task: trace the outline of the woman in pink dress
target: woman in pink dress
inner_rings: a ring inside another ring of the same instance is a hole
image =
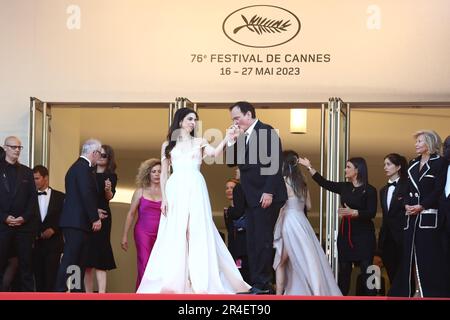
[[[131,204],[126,219],[121,245],[122,249],[127,251],[128,247],[128,232],[137,214],[137,220],[134,230],[134,236],[137,253],[137,273],[136,289],[140,283],[151,252],[157,237],[161,213],[161,201],[162,197],[161,192],[160,185],[161,163],[159,159],[148,159],[141,164],[136,177],[136,182],[138,186],[133,195]]]

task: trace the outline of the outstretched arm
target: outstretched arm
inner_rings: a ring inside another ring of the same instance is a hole
[[[207,140],[203,138],[201,145],[202,148],[204,148],[204,155],[212,157],[218,157],[223,151],[229,142],[234,142],[236,138],[239,133],[236,131],[236,127],[233,125],[226,130],[226,135],[224,139],[215,147],[211,146],[207,141]]]
[[[307,168],[311,175],[314,181],[327,190],[328,190],[335,193],[341,194],[341,189],[342,183],[330,181],[321,176],[312,166],[309,159],[305,158],[300,158],[299,157],[298,162],[299,163]]]

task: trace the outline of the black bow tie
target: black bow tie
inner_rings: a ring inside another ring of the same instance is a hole
[[[38,196],[43,195],[47,195],[47,192],[46,191],[40,192],[38,190],[37,194]]]
[[[388,188],[392,186],[396,187],[397,185],[397,181],[395,181],[391,183],[388,182],[387,187],[388,185]]]

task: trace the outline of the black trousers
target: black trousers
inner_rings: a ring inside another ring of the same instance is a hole
[[[273,260],[274,256],[273,241],[273,233],[275,224],[280,210],[283,204],[274,203],[268,208],[264,209],[260,207],[246,208],[247,220],[247,249],[249,269],[250,273],[251,285],[259,289],[267,290],[272,288],[273,276]]]
[[[51,292],[55,289],[56,278],[62,252],[56,247],[52,245],[49,241],[53,241],[52,239],[48,240],[41,239],[36,241],[35,246],[33,253],[33,267],[35,279],[36,287],[36,291],[41,292]]]
[[[5,291],[8,288],[3,288],[3,277],[8,261],[11,247],[14,246],[18,259],[18,270],[20,278],[20,285],[19,290],[23,292],[30,292],[35,291],[34,280],[32,268],[32,253],[34,237],[33,233],[29,232],[21,232],[12,228],[7,228],[9,229],[0,232],[0,281],[1,291]]]
[[[367,284],[367,280],[370,275],[367,271],[367,268],[373,264],[373,259],[366,259],[368,260],[353,261],[349,261],[339,262],[338,279],[338,285],[343,295],[348,295],[350,288],[351,279],[351,275],[353,268],[353,263],[358,264],[360,268],[361,272],[360,277],[360,283],[361,287],[357,288],[358,295],[369,296],[373,296],[377,294],[377,291],[374,289],[369,289],[366,284]]]
[[[382,260],[387,272],[389,279],[390,284],[392,285],[400,265],[403,254],[403,247],[399,244],[396,243],[390,233],[387,233],[386,236],[385,244],[388,244],[383,247]]]
[[[60,292],[64,292],[68,291],[75,292],[84,292],[84,261],[86,257],[86,246],[88,238],[88,232],[79,229],[71,228],[62,228],[65,243],[64,246],[63,256],[59,265],[56,283],[55,287],[55,291]],[[67,281],[70,276],[71,278],[68,285]]]

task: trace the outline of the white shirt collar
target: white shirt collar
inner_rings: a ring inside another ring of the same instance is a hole
[[[394,180],[389,179],[388,182],[388,183],[392,183],[397,182],[399,181],[400,177],[399,177]]]
[[[447,172],[447,178],[445,188],[445,196],[448,197],[449,197],[450,193],[450,165],[448,165]]]
[[[256,119],[255,120],[253,123],[245,132],[248,136],[249,138],[250,136],[251,135],[254,128],[256,124],[256,123],[260,120]]]
[[[45,188],[47,189],[41,190],[36,190],[39,192],[47,192],[47,195],[51,189],[50,187]]]
[[[82,158],[88,161],[89,165],[89,167],[92,167],[92,164],[90,160],[86,157],[82,155],[79,157]]]

